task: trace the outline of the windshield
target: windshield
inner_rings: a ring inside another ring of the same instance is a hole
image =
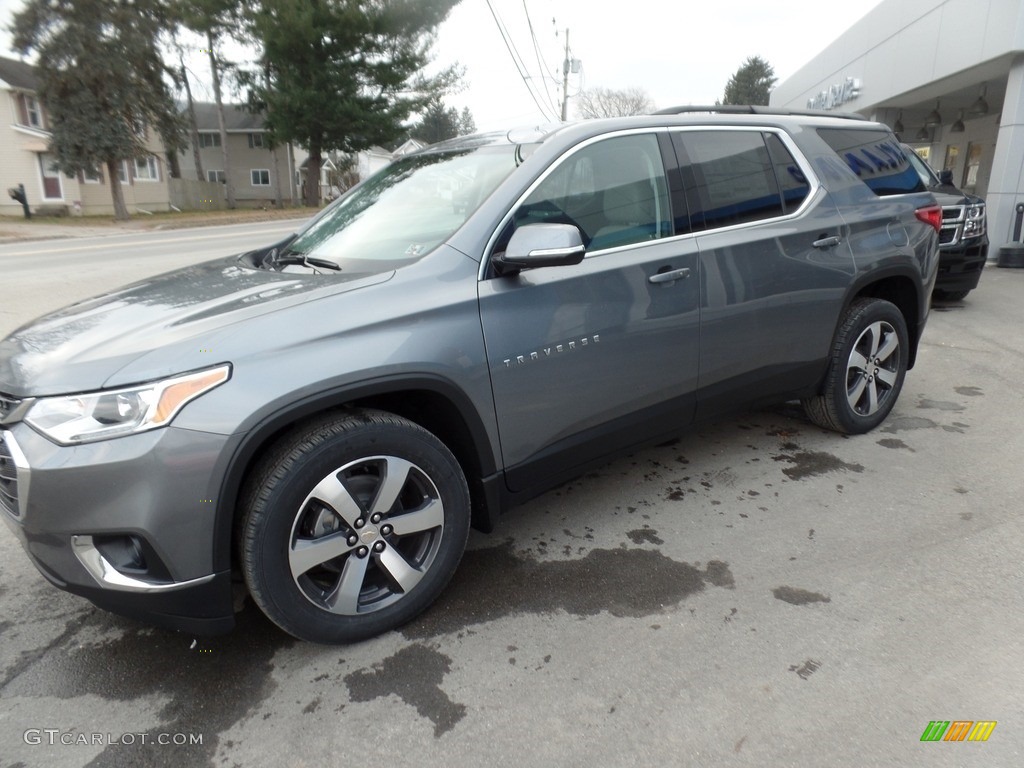
[[[446,240],[522,161],[524,148],[507,144],[407,156],[397,160],[369,179],[316,220],[290,244],[283,255],[292,254],[335,262],[346,271],[377,271],[399,267],[418,259]]]

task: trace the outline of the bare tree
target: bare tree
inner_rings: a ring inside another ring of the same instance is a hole
[[[640,88],[612,89],[598,87],[582,91],[576,98],[576,109],[578,116],[584,119],[627,116],[651,113],[655,108],[654,103],[646,91]]]

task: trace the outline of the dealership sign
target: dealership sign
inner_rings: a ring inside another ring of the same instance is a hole
[[[831,110],[853,100],[859,96],[861,87],[860,79],[849,77],[844,82],[835,84],[808,100],[807,105],[809,109],[824,110]]]

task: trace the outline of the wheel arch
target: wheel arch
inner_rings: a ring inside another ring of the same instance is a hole
[[[896,268],[880,273],[872,273],[854,285],[844,305],[844,310],[839,319],[840,324],[853,301],[860,298],[878,298],[891,302],[899,309],[906,323],[910,347],[908,351],[908,370],[914,367],[921,333],[923,328],[922,315],[923,298],[921,294],[920,281],[910,270]]]
[[[229,569],[234,561],[234,532],[239,513],[238,506],[239,493],[251,470],[269,448],[285,433],[310,418],[328,411],[362,408],[376,408],[406,418],[433,433],[450,449],[463,469],[471,494],[473,527],[486,532],[492,531],[497,510],[484,492],[483,479],[496,473],[496,463],[486,428],[468,396],[448,380],[434,376],[425,375],[413,377],[390,377],[319,393],[299,399],[264,416],[247,432],[229,460],[222,482],[214,525],[213,560],[216,571]]]

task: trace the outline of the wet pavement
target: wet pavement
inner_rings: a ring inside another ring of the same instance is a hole
[[[1024,273],[990,269],[969,299],[933,311],[918,362],[889,421],[869,436],[843,437],[817,429],[792,405],[738,415],[618,460],[507,515],[489,537],[474,533],[461,568],[440,600],[422,617],[396,632],[352,646],[324,647],[291,640],[246,602],[232,634],[205,639],[153,629],[108,614],[46,585],[6,530],[0,532],[0,766],[313,766],[359,764],[398,766],[1007,766],[1024,764],[1024,527],[1021,514],[1024,491]],[[920,736],[932,720],[997,721],[985,743],[923,743]]]

